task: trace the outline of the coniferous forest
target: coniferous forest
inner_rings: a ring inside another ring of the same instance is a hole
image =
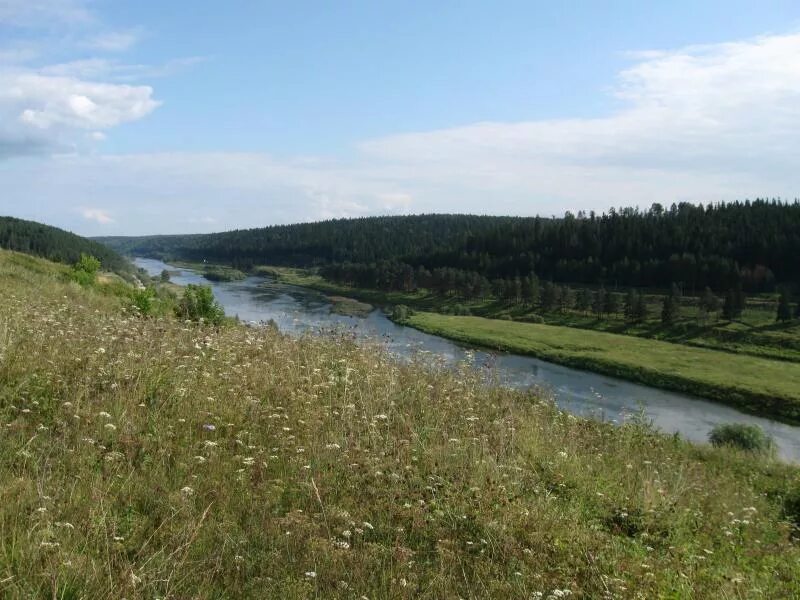
[[[612,209],[603,214],[568,213],[560,218],[453,215],[427,215],[358,218],[269,227],[212,234],[100,239],[119,252],[167,259],[226,263],[244,270],[260,264],[322,268],[321,273],[330,280],[351,285],[387,290],[409,290],[419,286],[441,291],[457,291],[471,297],[487,292],[518,293],[509,286],[524,287],[525,279],[578,284],[669,289],[674,283],[687,294],[700,294],[706,287],[720,294],[736,289],[754,293],[774,291],[777,286],[794,288],[800,277],[800,203],[769,200],[700,205],[682,203],[666,208],[654,203],[646,212],[633,208]]]
[[[36,222],[9,217],[0,217],[0,248],[31,254],[56,262],[71,264],[79,260],[82,253],[96,257],[105,269],[118,272],[129,271],[131,267],[127,261],[115,251],[100,243],[58,228]]]

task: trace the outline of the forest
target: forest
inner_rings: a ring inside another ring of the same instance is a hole
[[[36,222],[9,217],[0,217],[0,248],[34,255],[56,262],[72,264],[78,261],[83,253],[97,258],[104,269],[117,272],[127,272],[133,268],[125,259],[112,249],[100,243],[58,228]]]
[[[606,213],[568,213],[559,218],[456,215],[421,215],[343,219],[209,234],[98,239],[120,252],[172,260],[204,261],[227,264],[246,271],[258,264],[322,268],[324,276],[340,283],[387,290],[408,290],[421,286],[478,295],[494,286],[524,285],[525,278],[549,282],[601,286],[670,289],[674,283],[686,295],[699,295],[706,287],[720,294],[739,289],[755,293],[795,287],[800,277],[800,203],[773,199],[702,205],[683,203],[665,207],[654,203],[647,211],[634,208],[609,209]]]

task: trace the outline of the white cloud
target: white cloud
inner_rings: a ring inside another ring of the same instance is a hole
[[[648,53],[639,63],[621,73],[615,95],[627,105],[619,112],[605,118],[544,120],[511,123],[485,122],[450,129],[392,136],[363,143],[360,147],[365,154],[384,160],[408,164],[437,165],[443,171],[457,169],[470,178],[526,179],[525,169],[545,165],[564,167],[591,166],[599,172],[610,167],[631,169],[643,176],[648,169],[690,172],[716,170],[759,173],[781,171],[786,174],[797,165],[800,134],[800,34],[756,38],[742,42],[687,48],[672,52]]]
[[[85,47],[100,51],[111,52],[121,52],[129,49],[138,43],[141,37],[141,32],[138,30],[129,30],[125,31],[112,31],[101,33],[90,38],[83,43]]]
[[[62,125],[73,128],[88,129],[113,127],[121,123],[138,119],[148,114],[160,104],[152,98],[152,89],[148,86],[135,86],[89,82],[67,77],[45,76],[28,72],[12,73],[0,74],[0,106],[18,110],[19,120],[26,124],[41,129],[47,129],[55,125]]]
[[[94,18],[91,12],[86,6],[86,2],[79,0],[0,0],[0,23],[20,27],[37,27],[48,26],[54,23],[73,24],[80,24],[92,22]]]
[[[95,131],[88,134],[87,135],[90,139],[97,142],[101,142],[106,140],[107,138],[106,134],[101,131]]]
[[[152,87],[88,81],[73,77],[44,75],[26,68],[0,68],[0,158],[75,149],[77,131],[83,130],[98,131],[143,118],[160,104],[153,97]]]
[[[196,56],[170,60],[159,65],[135,64],[125,63],[115,59],[99,58],[82,59],[49,65],[38,69],[37,73],[48,76],[71,77],[83,79],[103,79],[118,82],[131,82],[149,78],[157,78],[169,76],[189,67],[205,61],[205,57]]]
[[[408,212],[414,200],[410,194],[399,192],[378,193],[377,197],[380,201],[384,210],[391,212]]]
[[[81,208],[80,211],[84,219],[97,222],[102,225],[106,225],[114,222],[114,220],[106,210],[91,208]]]

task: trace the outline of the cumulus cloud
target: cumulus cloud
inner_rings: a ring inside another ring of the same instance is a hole
[[[53,151],[74,145],[72,132],[83,130],[99,131],[142,118],[152,112],[160,103],[153,98],[152,87],[86,81],[73,77],[45,75],[26,69],[0,69],[0,147],[6,148],[5,157],[14,156],[12,149],[16,148],[21,155]]]
[[[40,129],[46,129],[54,125],[85,129],[104,128],[112,127],[124,122],[138,119],[148,114],[160,104],[152,98],[152,88],[148,86],[135,86],[89,82],[67,77],[46,76],[24,73],[0,75],[0,103],[6,103],[19,108],[19,121]]]
[[[114,220],[106,210],[91,208],[81,208],[80,211],[84,219],[97,222],[102,225],[106,225],[114,222]]]

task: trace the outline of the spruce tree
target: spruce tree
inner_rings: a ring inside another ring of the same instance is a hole
[[[602,318],[605,310],[606,302],[606,293],[605,289],[601,287],[600,289],[595,292],[593,300],[592,309],[594,313],[598,318]]]
[[[637,299],[635,307],[635,321],[640,322],[645,320],[648,316],[648,308],[646,299],[643,293],[637,294]]]
[[[614,315],[619,312],[619,303],[617,294],[610,292],[605,295],[605,301],[604,312],[610,315]]]
[[[785,290],[780,293],[776,315],[776,322],[783,322],[791,320],[792,316],[791,307],[789,301],[789,296]]]
[[[635,290],[632,289],[627,292],[624,303],[624,316],[627,321],[632,321],[636,320],[636,313],[637,297],[638,295]]]
[[[671,290],[664,298],[662,309],[661,320],[664,325],[671,325],[678,319],[680,306],[679,299],[679,291],[676,285],[673,283]]]
[[[582,288],[577,293],[576,302],[575,306],[577,310],[583,312],[584,314],[589,312],[592,304],[592,300],[591,293],[588,289]]]
[[[726,294],[722,309],[722,315],[724,319],[728,321],[732,321],[736,316],[735,304],[736,302],[733,290],[729,290]]]

